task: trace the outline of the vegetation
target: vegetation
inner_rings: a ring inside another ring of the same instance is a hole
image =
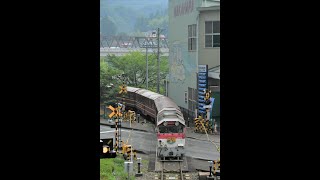
[[[103,180],[118,180],[116,179],[125,180],[127,177],[128,175],[129,174],[124,171],[124,161],[122,157],[123,156],[119,156],[115,158],[100,159],[100,179]],[[129,179],[134,180],[135,178],[132,174]]]
[[[146,0],[123,0],[119,1],[111,0],[100,0],[100,30],[102,34],[107,36],[125,34],[130,35],[134,35],[139,34],[143,32],[154,30],[158,28],[164,29],[161,34],[167,36],[168,28],[168,0],[152,0],[154,1]]]
[[[111,78],[114,76],[120,74],[120,71],[116,69],[111,67],[105,62],[103,58],[101,58],[100,61],[100,98],[101,102],[109,101],[113,101],[114,103],[114,99],[108,97],[112,97],[115,94],[118,89],[114,88],[115,87],[120,84],[116,81],[116,79]]]
[[[114,95],[119,91],[119,87],[123,82],[129,86],[141,88],[146,88],[146,57],[144,53],[138,52],[130,52],[124,56],[118,57],[113,55],[105,57],[101,57],[100,62],[100,91],[101,101],[107,103],[114,102]],[[156,92],[157,88],[157,55],[149,53],[148,56],[148,89],[152,91]],[[168,57],[160,57],[160,94],[165,94],[165,86],[164,81],[169,71],[168,62]]]

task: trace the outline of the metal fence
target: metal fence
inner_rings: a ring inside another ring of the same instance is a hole
[[[107,47],[112,48],[110,47],[117,48],[141,48],[147,46],[153,47],[157,47],[158,44],[156,43],[158,42],[156,37],[148,37],[128,36],[102,36],[101,34],[100,39],[100,47]],[[159,40],[159,47],[162,48],[168,48],[168,42],[167,38],[164,38],[160,37]]]
[[[193,127],[195,126],[194,121],[194,119],[196,116],[194,112],[189,110],[182,107],[179,107],[181,111],[183,114],[185,121],[187,127]]]

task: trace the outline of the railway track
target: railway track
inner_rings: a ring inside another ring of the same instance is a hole
[[[161,180],[186,180],[190,179],[189,175],[184,173],[183,174],[182,167],[182,162],[166,162],[162,162],[162,167],[160,177]],[[171,165],[171,170],[167,170],[166,167],[170,163]],[[178,167],[176,169],[172,170],[172,166]],[[158,179],[157,177],[154,179]]]

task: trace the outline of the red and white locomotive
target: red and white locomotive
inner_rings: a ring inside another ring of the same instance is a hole
[[[182,115],[180,111],[175,108],[165,108],[158,112],[157,119],[157,137],[158,141],[157,150],[158,155],[161,159],[165,160],[165,158],[177,158],[178,160],[182,159],[185,153],[185,135],[186,131],[185,126],[185,122]]]
[[[185,153],[185,136],[186,130],[185,125],[185,121],[179,107],[169,98],[163,95],[144,89],[131,87],[127,87],[127,97],[121,98],[126,104],[126,108],[130,108],[135,109],[138,113],[142,115],[146,118],[155,123],[156,127],[157,137],[157,154],[161,159],[172,158],[182,159]]]

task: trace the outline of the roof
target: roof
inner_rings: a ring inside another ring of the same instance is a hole
[[[200,6],[200,7],[197,8],[198,11],[202,11],[215,10],[220,10],[220,0],[202,0],[202,2]]]
[[[155,100],[155,104],[158,110],[158,112],[165,108],[175,108],[179,110],[180,112],[180,108],[169,98],[165,96],[161,96],[163,97],[160,97]]]
[[[135,92],[141,88],[138,88],[127,86],[127,91],[130,92]]]
[[[211,11],[216,10],[220,10],[220,4],[219,6],[215,6],[203,7],[198,7],[197,10],[200,11],[206,11],[213,10]]]
[[[148,90],[139,88],[131,87],[127,86],[127,91],[130,92],[134,92],[149,99],[154,100],[155,104],[157,108],[158,112],[165,108],[174,108],[180,111],[181,111],[180,109],[173,100],[168,97],[165,96]]]
[[[165,121],[176,121],[178,120],[181,124],[185,125],[185,120],[184,120],[182,112],[181,112],[179,108],[178,110],[175,108],[171,108],[165,107],[167,108],[163,108],[161,111],[157,112],[160,113],[157,115],[162,114],[159,116],[165,116],[166,112],[170,112],[168,113],[173,115],[177,117],[172,117],[165,119],[161,119],[159,122],[158,119],[156,120],[158,121],[157,124],[158,125],[164,122]],[[174,111],[174,113],[172,114],[172,111]]]
[[[220,66],[219,66],[209,69],[208,73],[208,77],[216,79],[220,79]]]
[[[162,95],[157,93],[144,89],[138,89],[140,90],[136,91],[136,93],[141,95],[147,98],[154,100],[158,98],[164,96]]]

